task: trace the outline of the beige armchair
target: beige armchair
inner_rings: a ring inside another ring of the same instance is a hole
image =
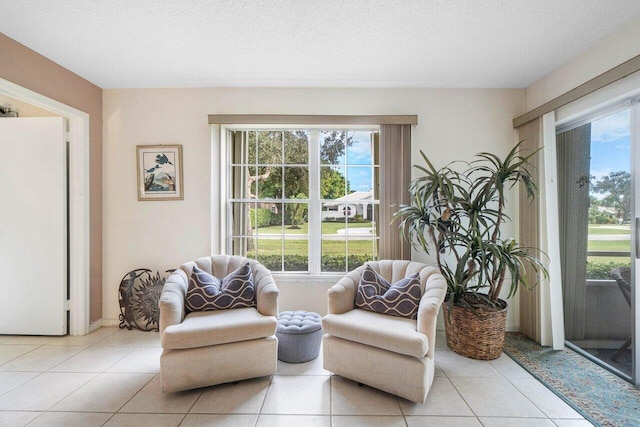
[[[159,327],[163,351],[160,358],[162,392],[170,392],[196,388],[274,374],[277,368],[277,339],[275,335],[277,323],[277,298],[279,292],[269,271],[261,263],[241,257],[223,255],[203,258],[182,265],[166,281],[159,301],[160,315]],[[250,307],[186,313],[185,300],[190,276],[194,266],[217,277],[223,277],[246,264],[250,263],[255,285],[256,307]]]
[[[416,402],[424,403],[433,380],[436,319],[446,293],[446,281],[436,268],[415,262],[385,260],[366,263],[391,284],[418,271],[422,292],[416,319],[392,316],[356,308],[355,303],[358,285],[365,266],[359,267],[345,276],[328,291],[328,315],[323,318],[323,356],[325,369],[342,376]]]

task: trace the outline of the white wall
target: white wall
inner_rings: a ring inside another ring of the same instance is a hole
[[[619,30],[605,38],[588,50],[546,76],[528,88],[526,92],[526,106],[527,112],[551,100],[620,64],[640,54],[640,17],[630,21]]]
[[[489,151],[504,155],[518,139],[512,127],[512,118],[524,112],[525,101],[524,90],[462,89],[308,89],[210,88],[205,89],[161,89],[105,90],[103,99],[104,117],[103,189],[104,193],[104,239],[103,244],[104,292],[103,317],[106,323],[115,323],[119,314],[117,289],[123,275],[134,268],[146,267],[155,270],[165,270],[210,253],[211,239],[219,239],[217,226],[212,229],[210,222],[211,209],[218,209],[220,193],[216,177],[218,164],[211,165],[211,136],[207,114],[417,114],[419,123],[414,129],[413,158],[418,162],[420,148],[440,165],[459,159],[469,159],[477,151]],[[184,201],[138,201],[136,189],[136,144],[182,144],[184,163]],[[281,283],[280,310],[303,308],[325,313],[327,283],[302,284]],[[508,321],[510,331],[517,328],[517,306],[512,304]],[[512,219],[517,201],[513,196],[509,208]],[[424,254],[414,253],[414,260],[427,261]],[[510,236],[516,227],[510,226],[506,230]]]

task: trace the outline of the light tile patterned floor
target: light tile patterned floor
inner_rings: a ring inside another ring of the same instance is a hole
[[[305,364],[278,363],[278,375],[179,393],[164,394],[160,391],[159,372],[159,357],[161,350],[157,333],[102,328],[84,337],[20,337],[0,336],[0,426],[255,426],[259,427],[288,426],[330,427],[385,426],[548,426],[589,426],[588,422],[505,355],[494,361],[486,362],[467,359],[448,350],[440,334],[436,345],[436,377],[425,404],[416,404],[329,373],[323,369],[321,357]]]

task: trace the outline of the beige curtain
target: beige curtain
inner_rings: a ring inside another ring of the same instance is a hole
[[[525,188],[521,184],[519,198],[519,235],[520,243],[527,246],[540,248],[540,195],[531,201],[527,196]],[[540,301],[540,286],[530,292],[523,289],[519,290],[520,318],[520,331],[537,342],[541,342]],[[519,140],[523,142],[521,146],[521,154],[525,155],[542,146],[542,121],[540,117],[518,128]],[[538,185],[541,181],[540,166],[540,155],[532,157],[531,163],[534,167],[530,172]],[[529,268],[527,275],[534,274]]]
[[[527,154],[538,148],[544,147],[531,161],[533,165],[531,173],[539,188],[539,193],[533,202],[527,199],[524,188],[520,187],[519,208],[519,238],[523,244],[537,248],[544,252],[537,254],[546,265],[549,273],[549,279],[539,278],[539,284],[531,291],[521,288],[518,295],[520,307],[520,331],[542,345],[552,346],[554,350],[564,349],[564,323],[562,301],[562,269],[560,263],[561,253],[559,243],[560,230],[558,208],[558,163],[556,158],[555,113],[551,112],[518,128],[519,138],[523,141],[522,154]]]
[[[380,212],[379,210],[380,222],[378,232],[380,237],[379,248],[379,259],[398,259],[411,260],[411,245],[400,236],[397,222],[392,223],[393,213],[397,211],[400,204],[406,204],[410,201],[408,187],[411,180],[411,125],[394,125],[380,125],[379,163],[380,167],[378,184],[379,188]]]

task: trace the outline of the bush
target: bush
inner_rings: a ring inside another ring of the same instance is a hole
[[[596,215],[590,216],[589,221],[590,223],[595,224],[613,224],[617,223],[615,218],[613,216],[602,214],[598,214]]]
[[[308,257],[300,255],[288,255],[284,257],[284,265],[285,271],[304,271],[308,270]]]
[[[325,222],[344,222],[344,217],[330,216],[332,217],[327,216],[325,217],[323,217],[322,221]]]
[[[629,262],[612,262],[604,263],[600,262],[596,263],[592,262],[587,262],[586,273],[587,279],[598,280],[611,280],[610,273],[613,269],[621,267],[629,267]]]
[[[361,214],[357,214],[353,216],[355,217],[347,217],[346,220],[349,223],[369,223],[372,221],[369,219],[364,219]],[[325,222],[338,222],[343,223],[345,222],[345,218],[344,216],[340,217],[336,216],[337,217],[332,217],[326,216],[328,217],[323,217],[322,221]]]
[[[329,272],[344,272],[346,269],[346,260],[345,255],[323,254],[321,260],[322,270]],[[308,257],[305,255],[286,255],[284,258],[284,271],[304,271],[308,270]],[[268,269],[274,271],[281,271],[282,265],[281,266],[282,259],[280,255],[259,255],[257,260],[261,263]],[[373,256],[364,254],[366,255],[349,255],[349,270],[353,270],[364,263],[373,259]]]
[[[257,228],[263,227],[267,227],[271,225],[271,218],[272,214],[270,209],[260,208],[255,209],[251,207],[249,210],[250,214],[250,218],[251,224],[256,224]],[[257,213],[257,222],[256,219],[256,211]]]
[[[270,224],[271,226],[280,225],[282,224],[282,215],[281,213],[271,212],[270,220]]]
[[[333,254],[323,254],[321,260],[322,271],[330,271],[341,272],[346,270],[346,257],[342,254],[337,255]],[[350,271],[362,265],[366,262],[375,259],[370,255],[365,254],[363,255],[349,255],[349,269]]]
[[[273,226],[278,226],[282,225],[282,213],[279,213],[271,212],[270,217],[270,225]],[[291,225],[291,217],[290,212],[285,212],[284,215],[284,225]],[[306,216],[306,209],[304,215]]]
[[[284,258],[285,271],[304,271],[308,270],[308,257],[301,255],[286,255]],[[268,269],[274,271],[282,271],[282,257],[279,255],[259,255],[257,260],[261,263]]]

